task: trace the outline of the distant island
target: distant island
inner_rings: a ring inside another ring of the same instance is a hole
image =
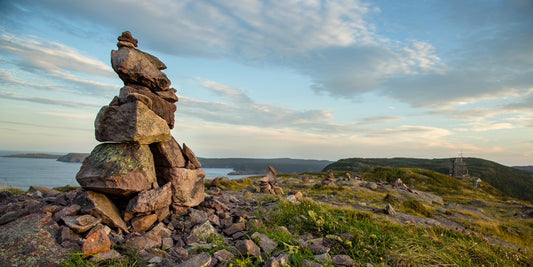
[[[57,157],[57,161],[66,162],[78,163],[82,163],[86,157],[87,157],[91,154],[89,153],[69,153],[67,154],[62,156],[58,158]]]
[[[43,153],[26,153],[22,154],[20,154],[6,155],[1,157],[12,158],[32,158],[51,159],[57,159],[62,156],[60,155],[49,154]]]

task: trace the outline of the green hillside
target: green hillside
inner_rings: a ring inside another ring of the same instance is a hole
[[[475,177],[479,177],[484,181],[497,188],[504,193],[510,196],[526,200],[533,200],[533,174],[525,171],[510,167],[505,166],[492,161],[476,158],[463,158],[468,166],[469,174]],[[330,170],[343,171],[361,172],[369,168],[379,166],[385,167],[406,168],[420,168],[434,171],[445,174],[449,173],[450,158],[438,159],[399,158],[398,158],[351,158],[347,159],[342,159],[325,167],[324,171]]]

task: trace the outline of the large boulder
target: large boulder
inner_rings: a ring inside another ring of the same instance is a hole
[[[107,225],[121,229],[127,233],[127,228],[126,224],[123,220],[120,212],[116,205],[107,197],[103,194],[91,191],[79,191],[76,195],[73,201],[75,203],[81,207],[81,212],[92,215],[96,217],[101,218],[103,223]]]
[[[128,84],[120,89],[119,98],[120,103],[124,103],[128,101],[128,96],[133,94],[137,94],[148,97],[151,101],[151,110],[167,122],[168,126],[173,129],[174,123],[174,113],[176,110],[176,105],[171,101],[166,100],[171,98],[172,94],[177,98],[174,94],[176,90],[160,91],[154,94],[149,88],[142,86],[138,85]]]
[[[136,84],[148,87],[155,91],[163,91],[169,89],[171,82],[164,73],[159,70],[164,68],[164,64],[154,56],[148,54],[139,50],[129,47],[121,47],[117,50],[111,50],[111,63],[114,70],[124,82],[124,84]]]
[[[141,145],[137,143],[126,143],[122,144],[104,143],[95,147],[90,156],[85,159],[80,170],[75,178],[83,188],[107,194],[121,196],[128,196],[141,191],[156,188],[157,184],[154,167],[153,157],[148,145]]]
[[[143,144],[149,144],[157,142],[166,141],[170,140],[171,136],[167,122],[151,110],[147,105],[140,101],[134,101],[125,103],[119,106],[106,106],[102,107],[97,116],[95,122],[95,135],[97,140],[101,142],[113,142],[118,143],[131,142],[135,142]]]
[[[172,168],[158,167],[156,168],[158,180],[160,184],[170,182],[172,186],[172,204],[174,205],[186,207],[193,207],[198,205],[205,199],[204,186],[203,181],[205,177],[205,171],[198,169],[191,170],[184,168]]]
[[[23,217],[1,226],[0,231],[0,266],[59,266],[59,264],[68,259],[69,254],[75,251],[63,247],[55,241],[58,234],[59,227],[49,214],[41,214],[35,213]]]
[[[154,158],[154,162],[156,166],[161,167],[182,168],[186,166],[186,160],[182,152],[181,148],[173,137],[169,141],[156,143],[150,145],[151,150]]]

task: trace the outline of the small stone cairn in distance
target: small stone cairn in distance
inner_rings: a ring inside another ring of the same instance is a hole
[[[267,175],[259,180],[260,184],[260,192],[262,193],[283,195],[284,194],[283,190],[278,184],[276,178],[276,171],[272,166],[268,166],[268,170]]]
[[[102,107],[94,121],[96,139],[101,142],[84,161],[76,177],[83,190],[75,200],[80,206],[101,218],[103,223],[127,231],[132,229],[136,232],[141,232],[155,222],[164,220],[172,210],[175,213],[184,213],[191,207],[199,205],[205,198],[203,181],[205,174],[200,163],[191,149],[184,144],[182,148],[172,136],[170,131],[174,126],[174,114],[177,100],[176,89],[170,88],[171,82],[161,70],[167,69],[165,64],[156,57],[137,49],[138,41],[126,30],[118,39],[118,50],[111,51],[111,63],[114,70],[124,83],[117,96],[113,98],[109,105]]]

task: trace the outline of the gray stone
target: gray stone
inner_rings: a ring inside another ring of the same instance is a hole
[[[53,215],[53,219],[57,222],[61,220],[61,217],[66,216],[73,216],[77,214],[81,209],[80,205],[74,204],[67,207],[65,207],[60,210]]]
[[[164,73],[160,71],[161,65],[154,61],[154,57],[139,50],[125,47],[122,47],[117,50],[111,50],[111,59],[112,67],[124,83],[125,84],[139,84],[150,88],[155,91],[162,91],[167,90],[170,86],[170,81]]]
[[[112,249],[112,250],[107,251],[103,252],[99,252],[90,257],[89,260],[91,262],[97,263],[106,261],[111,260],[120,260],[122,256],[117,251]]]
[[[220,250],[216,251],[213,255],[218,261],[222,262],[226,262],[231,260],[235,258],[235,255],[227,250],[225,249]]]
[[[334,255],[332,258],[333,263],[337,266],[354,266],[355,264],[354,260],[349,256],[347,255]]]
[[[151,231],[149,231],[143,235],[131,238],[125,242],[125,245],[129,246],[138,250],[152,248],[157,248],[161,246],[162,240],[160,236],[155,233]]]
[[[77,233],[82,233],[87,231],[101,222],[101,219],[90,215],[83,215],[79,216],[63,216],[62,219],[66,225]]]
[[[156,143],[149,145],[152,152],[154,159],[155,166],[161,167],[180,168],[184,168],[186,165],[186,160],[182,152],[181,148],[173,137],[169,141]]]
[[[278,243],[267,236],[267,235],[256,232],[251,236],[251,237],[267,255],[270,255],[278,245]]]
[[[323,267],[323,265],[319,263],[315,262],[305,259],[303,259],[302,262],[302,266],[305,267]]]
[[[323,254],[315,255],[314,257],[318,262],[323,263],[323,264],[332,262],[332,258],[330,254],[329,253],[325,253]]]
[[[126,143],[122,144],[104,143],[95,147],[90,156],[85,159],[80,170],[76,176],[77,180],[84,189],[90,190],[111,195],[124,196],[128,196],[141,191],[151,189],[158,186],[154,168],[153,157],[148,145],[141,145],[137,143]]]
[[[182,168],[166,168],[158,167],[156,168],[158,180],[162,183],[170,182],[172,185],[172,191],[173,195],[172,199],[172,203],[179,206],[188,207],[193,207],[198,205],[203,201],[205,197],[203,180],[205,176],[205,172],[199,169],[193,170]]]
[[[166,121],[155,113],[147,106],[143,103],[139,101],[125,103],[119,106],[105,106],[101,108],[95,120],[95,135],[97,140],[101,142],[113,142],[117,143],[134,142],[142,144],[149,144],[159,142],[167,141],[171,139],[170,129]]]
[[[0,217],[0,225],[6,224],[19,218],[20,217],[24,216],[29,214],[29,211],[25,209],[20,209],[22,210],[17,210],[9,212],[5,214]]]
[[[166,183],[164,186],[157,188],[140,192],[137,196],[130,200],[127,206],[126,210],[130,212],[135,212],[139,213],[150,212],[158,210],[162,208],[167,207],[171,204],[172,196],[171,183]]]
[[[242,231],[245,229],[245,223],[243,222],[239,222],[241,223],[235,223],[228,226],[224,231],[225,234],[229,236],[232,235],[237,232]]]
[[[378,189],[378,185],[374,182],[368,182],[366,185],[366,187],[372,190],[376,190]]]
[[[187,240],[189,241],[188,243],[198,242],[198,241],[202,242],[206,242],[211,236],[216,234],[216,230],[211,224],[209,221],[205,221],[204,223],[197,225],[192,229],[190,234]]]
[[[259,257],[260,255],[260,249],[252,240],[246,239],[248,240],[238,240],[235,245],[236,248],[239,253],[243,256],[248,256]]]
[[[45,194],[50,195],[56,195],[62,193],[54,189],[46,188],[48,187],[38,186],[32,185],[28,190],[28,192],[32,192],[39,191]]]
[[[204,252],[190,257],[189,259],[178,265],[178,267],[208,267],[211,262],[211,257],[208,252]]]

